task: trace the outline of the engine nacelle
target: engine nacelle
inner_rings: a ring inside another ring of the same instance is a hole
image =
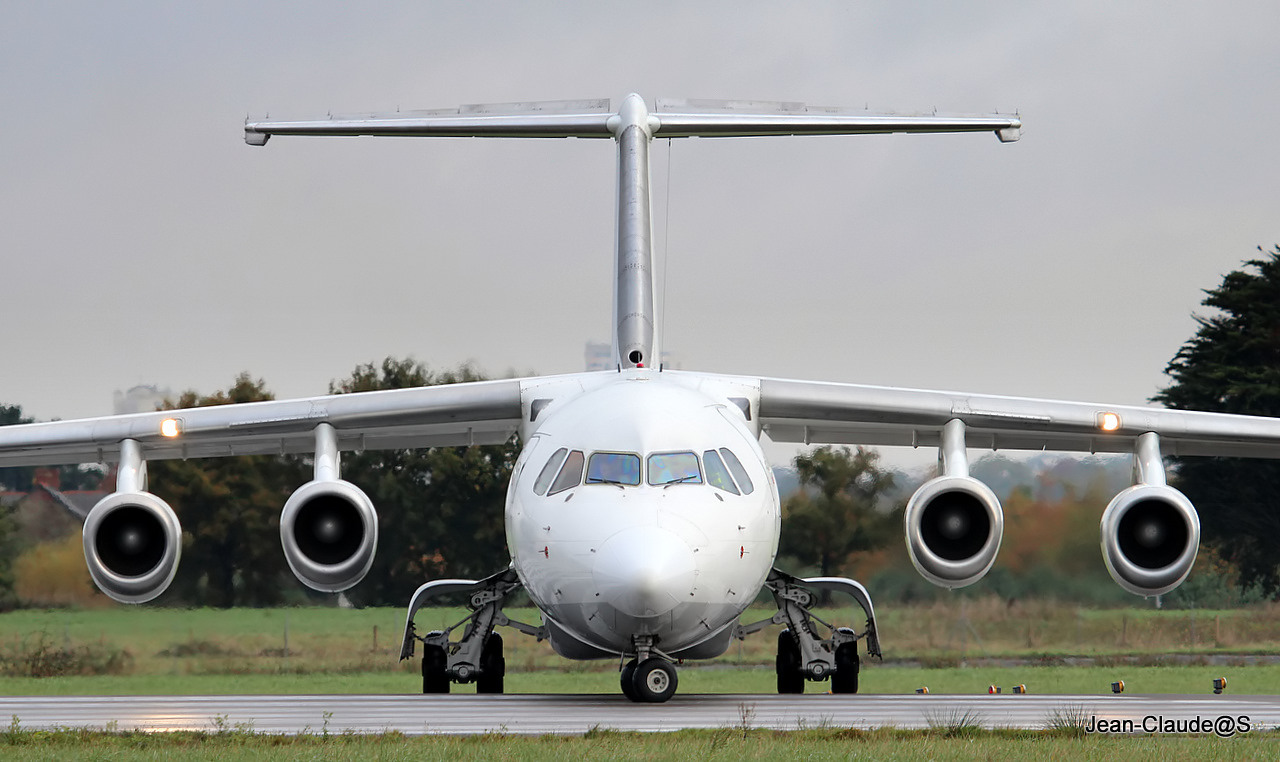
[[[965,587],[981,579],[993,565],[1003,535],[1003,514],[998,499],[989,487],[972,477],[953,475],[937,477],[924,484],[911,498],[905,512],[906,543],[912,563],[922,576],[937,585],[949,588]]]
[[[376,550],[378,529],[376,512],[372,503],[363,491],[349,482],[338,480],[309,481],[293,493],[283,508],[280,524],[281,542],[289,566],[298,579],[317,591],[336,592],[348,589],[361,581],[371,567]]]
[[[114,600],[125,603],[142,603],[152,600],[166,590],[175,576],[181,550],[181,528],[175,513],[163,500],[148,492],[116,492],[99,501],[87,515],[83,529],[83,544],[87,567],[96,586]]]
[[[1121,491],[1107,506],[1101,518],[1101,548],[1108,571],[1117,583],[1130,592],[1145,596],[1159,595],[1171,591],[1184,581],[1194,564],[1200,539],[1200,523],[1193,505],[1180,491],[1164,485],[1138,484]]]

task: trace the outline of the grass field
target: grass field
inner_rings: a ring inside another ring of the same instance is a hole
[[[356,610],[329,608],[194,610],[122,606],[91,610],[16,611],[0,615],[0,691],[10,694],[343,693],[411,693],[420,689],[417,661],[397,662],[404,617],[402,610],[386,608]],[[887,663],[865,662],[861,685],[867,693],[909,693],[924,685],[934,693],[983,693],[989,685],[1026,684],[1033,693],[1102,694],[1114,680],[1124,680],[1130,693],[1208,693],[1213,678],[1226,676],[1231,693],[1275,693],[1280,685],[1280,665],[1210,666],[1209,655],[1280,653],[1280,608],[1272,606],[1226,611],[1083,610],[1042,601],[1010,606],[994,600],[895,608],[879,613]],[[513,633],[506,637],[509,692],[617,693],[617,662],[570,662],[555,655],[547,644]],[[680,693],[772,693],[774,637],[768,631],[734,644],[722,658],[682,666]],[[453,624],[465,616],[461,609],[426,609],[418,614],[419,631]],[[855,613],[848,609],[821,612],[828,621],[855,622]],[[1062,666],[1063,653],[1092,657],[1093,666]],[[536,610],[513,610],[511,617],[536,623]],[[1153,652],[1185,662],[1177,666],[1159,666]],[[825,692],[826,684],[809,684],[810,692]]]
[[[256,672],[344,672],[393,669],[404,624],[402,608],[187,609],[114,606],[89,610],[24,610],[0,614],[0,650],[12,651],[41,638],[51,645],[90,644],[129,651],[136,674]],[[887,607],[878,612],[884,653],[890,661],[913,660],[932,666],[948,666],[981,657],[1047,657],[1076,654],[1106,659],[1153,654],[1280,654],[1280,605],[1217,611],[1161,611],[1148,608],[1092,610],[1040,601],[1011,604],[995,599],[967,602],[962,599],[942,605]],[[545,644],[514,634],[506,639],[508,668],[529,669],[567,665]],[[730,648],[718,663],[761,665],[773,663],[774,638],[766,631]],[[419,632],[459,622],[465,612],[459,609],[425,609],[418,614]],[[860,611],[838,609],[819,612],[827,621],[860,625]],[[537,623],[536,610],[509,610],[511,617]],[[763,608],[745,614],[768,617],[773,611]]]

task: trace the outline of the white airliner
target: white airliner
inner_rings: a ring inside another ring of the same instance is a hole
[[[951,588],[972,584],[990,570],[1002,539],[1003,516],[996,496],[968,474],[967,447],[1133,453],[1134,484],[1114,498],[1102,517],[1101,538],[1106,566],[1119,585],[1142,596],[1164,593],[1182,583],[1194,562],[1199,540],[1199,519],[1188,499],[1166,484],[1162,454],[1280,457],[1280,419],[667,370],[660,367],[651,244],[649,147],[653,138],[993,131],[1003,143],[1019,139],[1018,117],[893,116],[782,104],[658,101],[653,111],[635,94],[613,109],[608,101],[513,104],[316,120],[246,122],[246,141],[261,147],[272,135],[558,137],[613,139],[618,157],[612,370],[22,425],[0,429],[0,466],[93,462],[118,463],[117,491],[94,507],[83,526],[86,561],[96,585],[119,602],[146,602],[166,590],[179,562],[180,526],[170,506],[147,490],[146,461],[155,459],[314,452],[314,477],[287,500],[279,523],[284,553],[296,577],[317,590],[340,591],[359,583],[373,562],[378,530],[375,508],[362,490],[340,478],[340,451],[499,443],[518,433],[524,448],[514,468],[505,505],[511,564],[484,580],[429,580],[411,596],[401,657],[407,659],[422,642],[423,692],[448,692],[451,683],[475,682],[482,693],[503,692],[505,667],[499,625],[545,639],[567,659],[619,659],[622,691],[635,701],[664,702],[676,691],[675,661],[719,656],[733,640],[778,623],[777,691],[803,693],[806,681],[829,680],[833,693],[857,692],[860,639],[869,655],[880,655],[873,604],[863,586],[844,578],[797,579],[773,567],[780,529],[780,497],[758,440],[938,447],[940,475],[919,488],[906,509],[905,535],[912,562],[929,581]],[[472,615],[449,630],[418,635],[412,621],[422,603],[445,593],[468,594]],[[867,613],[860,630],[827,624],[809,610],[818,589],[851,595]],[[542,614],[538,625],[509,621],[502,611],[505,597],[522,587]],[[744,624],[739,617],[764,587],[771,591],[779,611],[769,619]]]

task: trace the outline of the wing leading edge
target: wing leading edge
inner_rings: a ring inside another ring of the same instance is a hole
[[[940,391],[765,378],[760,381],[759,419],[763,429],[777,442],[925,446],[941,446],[944,426],[956,418],[965,423],[967,446],[975,448],[1131,453],[1142,434],[1157,433],[1164,455],[1217,456],[1280,458],[1280,418],[1275,418]]]
[[[41,465],[119,461],[122,441],[135,440],[148,460],[264,454],[307,453],[315,450],[315,428],[324,422],[335,428],[339,450],[386,449],[433,446],[502,443],[515,434],[520,420],[522,379],[511,379],[205,407],[127,415],[0,427],[0,466]],[[177,436],[167,437],[162,433],[162,422],[176,420]]]

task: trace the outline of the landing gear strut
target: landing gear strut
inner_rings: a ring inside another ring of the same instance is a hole
[[[779,611],[771,618],[747,625],[740,625],[735,631],[735,637],[741,638],[775,624],[787,625],[779,635],[776,663],[777,689],[780,694],[799,694],[804,692],[805,681],[831,680],[831,693],[850,694],[857,692],[860,661],[857,652],[857,641],[865,638],[867,655],[881,657],[873,607],[865,587],[849,579],[828,577],[800,579],[773,569],[765,583],[773,595]],[[867,616],[866,629],[860,634],[849,628],[837,628],[814,615],[810,609],[815,599],[812,590],[824,590],[848,594],[860,604]],[[828,637],[821,637],[818,625],[830,632]]]
[[[422,670],[423,678],[423,693],[448,694],[451,683],[476,683],[477,694],[499,694],[504,692],[505,666],[502,636],[493,631],[496,626],[507,626],[543,640],[547,635],[544,629],[508,619],[501,609],[507,595],[521,587],[514,570],[507,570],[480,581],[466,580],[438,580],[424,584],[415,593],[411,600],[400,657],[402,661],[413,656],[415,641],[423,642]],[[447,593],[469,593],[471,613],[464,619],[445,630],[433,631],[422,637],[416,634],[413,618],[419,608],[430,598]],[[461,639],[450,641],[451,632],[464,625]]]

